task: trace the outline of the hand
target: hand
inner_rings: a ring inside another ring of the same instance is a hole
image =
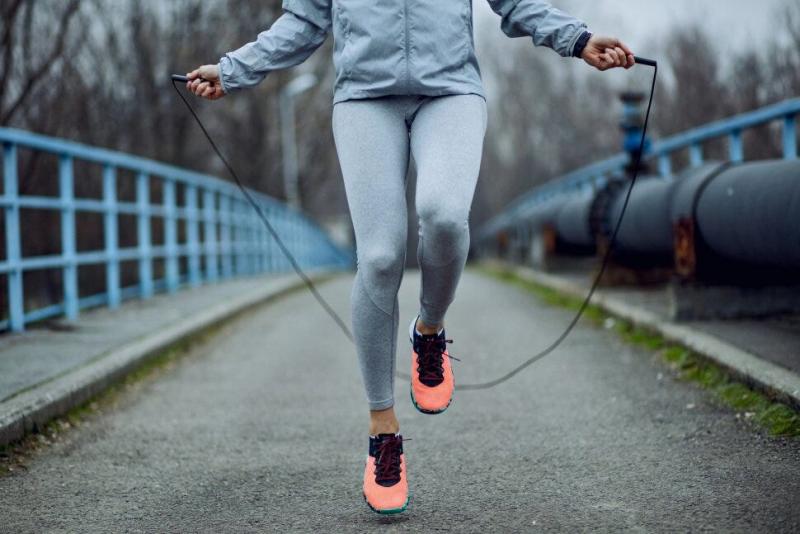
[[[188,90],[197,96],[211,100],[216,100],[226,96],[221,83],[218,65],[204,65],[199,67],[186,75],[189,79],[186,86]]]
[[[604,71],[612,68],[621,67],[628,69],[635,64],[633,52],[623,43],[616,38],[597,36],[593,35],[588,42],[582,53],[581,57],[585,62],[601,71]]]

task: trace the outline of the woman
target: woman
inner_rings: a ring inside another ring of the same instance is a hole
[[[399,322],[397,296],[405,262],[407,219],[405,177],[411,154],[417,167],[416,209],[419,219],[418,257],[422,280],[419,315],[409,325],[412,376],[411,395],[416,409],[429,414],[442,413],[450,403],[454,386],[444,330],[444,317],[452,299],[469,250],[468,216],[478,176],[487,117],[485,98],[474,49],[471,0],[283,0],[284,14],[253,42],[223,56],[217,65],[204,65],[189,74],[188,89],[198,96],[213,100],[260,83],[269,72],[302,63],[333,31],[335,76],[333,131],[356,237],[358,267],[352,292],[352,323],[370,412],[369,449],[363,480],[364,497],[369,506],[378,513],[403,512],[408,502],[407,470],[398,423],[393,410],[396,336]],[[585,24],[539,0],[487,0],[501,19],[501,29],[510,37],[530,36],[535,44],[550,47],[564,57],[579,57],[598,69],[634,66],[633,53],[617,39],[592,36]]]

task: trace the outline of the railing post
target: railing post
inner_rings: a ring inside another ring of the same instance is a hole
[[[270,232],[266,231],[265,234],[265,251],[266,271],[272,273],[276,271],[275,260],[275,256],[277,248],[274,245],[274,240]],[[271,204],[264,203],[263,210],[265,216],[274,226],[274,219],[271,212]]]
[[[24,308],[23,275],[21,264],[21,248],[19,219],[17,150],[15,145],[11,143],[3,143],[3,152],[4,194],[6,200],[5,215],[6,258],[9,268],[7,275],[9,316],[9,327],[11,331],[18,332],[24,330]]]
[[[256,234],[256,250],[257,268],[257,272],[261,273],[265,271],[265,256],[264,252],[265,248],[265,227],[256,213],[256,221],[257,227]]]
[[[149,177],[146,173],[138,172],[136,180],[137,214],[137,224],[139,280],[140,288],[140,296],[145,299],[150,298],[153,294],[152,262],[151,253],[151,237],[149,200]]]
[[[233,264],[231,236],[232,210],[231,197],[227,194],[221,194],[220,199],[219,208],[221,240],[222,268],[222,277],[227,279],[233,276]]]
[[[658,163],[659,173],[662,177],[666,177],[670,176],[672,172],[671,167],[671,159],[669,153],[665,153],[660,155],[658,159]]]
[[[285,206],[281,206],[280,209],[276,209],[275,212],[274,224],[276,228],[276,232],[280,236],[285,247],[291,247],[291,242],[290,237],[288,234],[288,229],[285,224]],[[276,272],[285,272],[287,260],[282,252],[279,249],[275,256],[276,262]]]
[[[76,239],[74,193],[73,161],[71,156],[62,155],[59,159],[59,186],[61,205],[61,211],[62,257],[64,261],[63,274],[64,307],[66,318],[73,321],[78,317],[79,306],[76,252]]]
[[[163,184],[164,219],[165,237],[165,250],[166,254],[165,263],[166,287],[168,292],[172,293],[176,292],[179,286],[179,281],[180,275],[179,270],[177,236],[176,193],[176,184],[174,179],[165,176]]]
[[[797,142],[796,115],[789,115],[784,118],[783,133],[783,148],[784,158],[790,160],[797,159],[798,155],[797,150]]]
[[[254,212],[250,209],[246,218],[245,249],[244,251],[246,260],[246,269],[248,274],[253,274],[255,270],[255,266],[253,250],[253,236],[255,228],[254,225]]]
[[[299,264],[304,265],[303,244],[301,237],[301,222],[294,210],[291,214],[291,225],[292,229],[291,232],[293,244],[293,252]]]
[[[252,213],[249,211],[242,211],[243,215],[243,219],[242,221],[243,227],[242,234],[243,238],[242,243],[242,251],[244,268],[244,272],[251,275],[253,271],[252,266],[251,243],[252,235]],[[244,206],[242,206],[242,210],[245,210]]]
[[[234,199],[233,204],[236,208],[232,214],[234,222],[234,232],[235,270],[236,275],[244,274],[246,271],[244,252],[244,235],[245,217],[241,200]]]
[[[741,132],[740,130],[735,130],[728,136],[729,144],[729,157],[732,163],[740,163],[744,161],[744,157]]]
[[[255,250],[256,272],[260,273],[264,271],[264,256],[263,252],[264,240],[264,228],[259,216],[254,213],[256,226],[255,229]],[[255,200],[261,207],[261,203],[260,199]]]
[[[262,273],[262,254],[263,232],[263,226],[257,213],[253,209],[253,253],[254,273]],[[261,204],[260,198],[258,196],[254,199],[257,205]]]
[[[204,240],[206,271],[206,280],[210,281],[214,281],[218,280],[217,239],[216,210],[216,195],[214,191],[207,188],[204,192],[203,202],[204,222]]]
[[[116,171],[114,167],[107,164],[103,170],[104,228],[104,236],[106,256],[106,284],[108,303],[109,308],[118,308],[121,302],[120,276],[119,263],[118,236],[117,194],[116,181]]]
[[[269,258],[268,255],[268,241],[269,237],[266,228],[262,226],[260,232],[260,272],[266,272],[269,270],[268,265]],[[262,213],[264,208],[262,204]]]
[[[691,167],[695,168],[701,166],[703,162],[703,147],[699,143],[695,143],[689,146],[690,162]]]
[[[186,217],[188,260],[188,277],[190,286],[195,287],[199,286],[201,281],[200,272],[198,210],[197,187],[192,184],[187,184],[185,189],[186,201]]]
[[[250,208],[248,220],[250,228],[249,232],[248,247],[248,254],[250,270],[249,269],[250,274],[254,274],[258,272],[258,219],[254,210]]]

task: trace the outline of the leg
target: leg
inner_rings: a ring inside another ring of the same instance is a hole
[[[416,208],[419,219],[418,261],[422,275],[420,327],[425,334],[435,333],[443,324],[445,314],[452,301],[462,271],[466,262],[469,245],[468,217],[479,173],[487,117],[485,100],[478,95],[455,95],[435,98],[421,107],[414,120],[411,132],[411,149],[417,168]]]
[[[399,99],[377,99],[344,102],[335,104],[333,114],[334,135],[356,239],[358,269],[352,291],[352,319],[357,351],[372,417],[371,434],[395,433],[398,425],[392,410],[396,340],[399,318],[397,296],[403,273],[407,233],[407,210],[405,192],[405,181],[409,156],[408,132]]]

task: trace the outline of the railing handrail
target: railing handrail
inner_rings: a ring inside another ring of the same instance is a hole
[[[697,147],[705,142],[725,136],[733,137],[731,152],[739,154],[731,159],[742,160],[740,135],[742,131],[784,118],[787,120],[784,129],[784,147],[785,157],[796,157],[795,116],[800,114],[800,98],[794,98],[687,130],[653,143],[643,158],[647,161],[657,159],[663,161],[673,153],[683,149]],[[582,167],[535,187],[514,200],[498,214],[485,223],[479,232],[480,238],[486,238],[505,226],[524,208],[532,204],[542,202],[563,193],[580,189],[588,185],[596,184],[611,173],[620,172],[629,161],[629,153],[621,152],[608,158]],[[671,166],[667,163],[660,166],[662,174],[671,174]],[[702,159],[702,152],[693,163],[698,164]]]
[[[800,98],[795,98],[706,124],[671,136],[653,144],[652,150],[648,153],[648,157],[654,157],[684,149],[694,144],[700,143],[728,135],[768,123],[780,118],[800,114]]]
[[[0,210],[5,220],[6,257],[0,260],[0,273],[8,278],[8,319],[0,320],[0,329],[22,330],[27,322],[63,314],[69,319],[76,318],[80,308],[104,304],[115,308],[125,298],[136,296],[148,298],[157,290],[174,291],[183,284],[194,286],[238,275],[288,270],[289,264],[280,254],[271,237],[247,202],[237,185],[214,176],[141,157],[12,128],[0,128],[4,188],[0,200]],[[302,265],[348,267],[352,264],[352,254],[333,244],[322,228],[303,213],[274,198],[248,188],[248,192],[260,206]],[[20,209],[43,209],[61,213],[61,251],[57,254],[23,256],[21,245],[23,230],[20,224]],[[19,194],[19,147],[58,156],[58,196]],[[41,269],[62,270],[63,301],[36,309],[25,310],[24,272]],[[75,160],[95,164],[102,167],[102,198],[75,197]],[[96,213],[103,216],[103,246],[90,250],[78,250],[76,216],[80,213]],[[78,268],[92,264],[104,264],[106,271],[106,289],[104,293],[86,296],[79,295]],[[121,247],[118,241],[118,219],[122,214],[135,216],[136,246]],[[135,191],[135,200],[121,200],[118,195],[118,170],[130,171]],[[127,261],[138,262],[138,277],[135,285],[124,287],[120,277],[120,264]],[[151,222],[154,218],[163,220],[163,236],[156,243],[151,235]],[[156,280],[153,263],[156,259],[165,261],[165,276]],[[151,201],[151,185],[158,179],[162,187],[160,201]],[[180,184],[185,193],[180,203],[176,190]],[[178,231],[178,222],[186,224],[182,239]],[[186,271],[181,270],[180,259],[186,259]]]
[[[102,148],[13,128],[0,127],[0,143],[11,143],[24,147],[60,155],[68,156],[85,161],[114,167],[194,184],[223,193],[234,195],[239,194],[237,186],[214,176],[114,150]],[[247,189],[251,192],[263,197],[264,201],[282,204],[276,200],[251,189]]]

